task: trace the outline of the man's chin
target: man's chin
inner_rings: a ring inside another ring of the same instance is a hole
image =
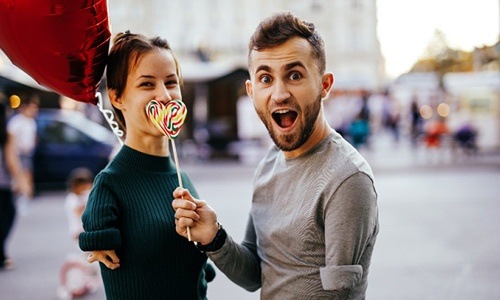
[[[298,140],[291,135],[282,134],[278,136],[274,135],[273,134],[272,139],[275,145],[281,150],[286,152],[295,150],[300,147],[299,142]]]

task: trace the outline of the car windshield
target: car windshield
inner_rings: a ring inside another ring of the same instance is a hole
[[[45,113],[41,111],[38,118],[48,118],[51,114],[53,118],[61,121],[86,134],[92,138],[98,141],[111,145],[115,145],[116,142],[118,142],[117,137],[113,134],[111,130],[99,124],[88,119],[81,113],[77,111],[61,110],[56,110],[54,111],[50,110]]]

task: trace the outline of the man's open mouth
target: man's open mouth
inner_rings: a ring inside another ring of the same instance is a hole
[[[293,125],[297,117],[297,112],[286,109],[281,109],[283,110],[278,110],[272,113],[272,116],[275,121],[279,127],[283,128],[287,128]]]

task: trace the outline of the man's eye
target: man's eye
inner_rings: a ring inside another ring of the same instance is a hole
[[[262,76],[260,80],[261,82],[266,84],[271,82],[271,78],[268,76]]]
[[[302,78],[301,74],[297,72],[295,72],[291,74],[289,78],[292,80],[298,80]]]

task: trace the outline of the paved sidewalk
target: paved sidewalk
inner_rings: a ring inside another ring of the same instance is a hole
[[[497,255],[500,250],[499,230],[500,226],[500,204],[498,200],[500,176],[500,155],[496,153],[485,153],[473,157],[459,156],[454,160],[447,153],[420,148],[415,151],[404,141],[396,147],[388,137],[381,136],[370,148],[360,150],[374,168],[379,198],[381,231],[376,246],[369,278],[368,299],[374,300],[397,299],[500,299],[500,289],[497,284],[500,279],[500,260]],[[8,246],[9,252],[17,264],[15,270],[0,272],[0,300],[56,300],[56,291],[59,281],[59,270],[67,253],[79,251],[68,235],[63,205],[64,191],[42,193],[32,204],[28,216],[19,216]],[[219,218],[235,240],[242,240],[251,202],[252,180],[255,161],[243,163],[224,161],[183,161],[181,166],[192,178],[199,193],[219,214]],[[259,300],[259,294],[245,291],[228,280],[221,272],[217,272],[217,277],[209,286],[209,299],[222,300],[228,299],[249,300]],[[79,299],[88,300],[104,300],[104,295],[102,287],[95,294]]]
[[[382,172],[390,171],[388,172],[402,171],[408,169],[416,170],[421,169],[429,170],[433,169],[454,168],[463,168],[480,166],[485,167],[500,168],[500,149],[492,149],[479,151],[478,153],[468,155],[460,149],[453,149],[449,146],[444,146],[440,148],[428,148],[423,145],[413,146],[408,139],[402,139],[397,143],[391,140],[390,136],[382,134],[373,138],[370,146],[361,148],[359,151],[367,160],[375,171]]]

